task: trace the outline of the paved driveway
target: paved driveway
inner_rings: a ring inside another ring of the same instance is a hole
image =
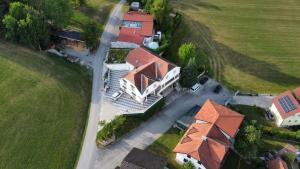
[[[188,93],[185,94],[171,103],[164,109],[159,113],[136,129],[132,132],[127,135],[122,139],[118,142],[104,149],[98,149],[97,154],[96,161],[93,168],[96,169],[113,169],[120,164],[122,160],[129,152],[133,147],[144,149],[151,144],[170,128],[179,117],[184,113],[197,104],[202,104],[208,98],[209,98],[218,102],[224,104],[227,99],[232,96],[230,92],[225,89],[219,94],[217,95],[212,92],[215,82],[211,81],[208,85],[201,90],[197,95]]]
[[[274,96],[261,95],[259,96],[234,96],[231,102],[231,104],[235,104],[250,105],[252,106],[255,105],[259,107],[267,109],[268,108],[272,105],[272,100]]]
[[[126,0],[121,0],[119,4],[117,4],[110,16],[109,20],[101,37],[101,43],[94,57],[93,64],[93,81],[92,96],[89,115],[88,123],[83,144],[81,152],[80,157],[77,164],[77,169],[88,169],[92,167],[95,160],[97,149],[95,141],[96,139],[97,129],[99,118],[101,102],[101,93],[102,75],[103,61],[109,48],[111,40],[117,35],[119,22],[121,21],[122,7]]]

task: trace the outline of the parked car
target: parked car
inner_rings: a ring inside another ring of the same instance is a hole
[[[210,79],[206,76],[202,76],[201,78],[200,76],[199,82],[202,86],[204,84]]]
[[[213,92],[218,94],[218,92],[219,94],[222,89],[222,86],[221,85],[217,85],[214,89]]]
[[[269,120],[272,120],[274,117],[272,113],[268,110],[266,113],[267,116]]]
[[[195,93],[193,92],[197,92],[200,88],[202,86],[198,83],[195,84],[195,85],[190,88],[190,92]]]
[[[119,92],[115,92],[112,96],[113,100],[115,101],[119,99],[123,93],[123,91],[117,91]]]

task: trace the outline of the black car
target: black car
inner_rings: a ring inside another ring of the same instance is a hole
[[[218,94],[218,92],[219,94],[222,89],[222,86],[221,85],[217,85],[213,91],[213,92]]]
[[[204,84],[210,79],[206,76],[202,76],[204,77],[200,77],[199,82],[202,86]]]

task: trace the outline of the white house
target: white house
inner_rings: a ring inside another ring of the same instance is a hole
[[[234,138],[244,118],[244,116],[227,108],[212,101],[207,100],[195,117],[197,123],[193,123],[188,129],[180,141],[173,150],[176,154],[176,160],[181,164],[189,161],[194,165],[196,169],[219,169],[222,165],[230,147],[234,142]]]
[[[273,103],[270,108],[271,113],[274,115],[275,119],[276,125],[280,127],[285,127],[297,125],[300,125],[300,102],[299,104],[300,98],[300,86],[293,91],[287,91],[281,94],[273,99]]]
[[[126,64],[128,64],[131,71],[122,78],[120,80],[120,87],[123,91],[127,93],[139,103],[143,103],[146,98],[151,94],[158,95],[163,95],[166,90],[174,87],[174,86],[178,81],[180,77],[180,67],[177,66],[165,60],[160,57],[155,55],[143,48],[137,48],[130,51],[126,59]]]

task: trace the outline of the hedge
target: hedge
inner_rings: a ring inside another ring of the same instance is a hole
[[[118,116],[113,120],[110,122],[105,124],[101,130],[97,133],[97,141],[103,141],[112,138],[112,136],[115,136],[116,138],[117,139],[121,137],[132,130],[133,129],[139,126],[142,122],[146,121],[159,111],[165,106],[165,99],[163,98],[160,100],[154,105],[144,113],[142,114],[127,116],[124,115]]]
[[[265,134],[272,137],[286,139],[294,141],[300,141],[300,131],[295,131],[294,133],[294,131],[279,129],[281,128],[276,128],[268,126],[264,126],[262,129],[264,134]]]

